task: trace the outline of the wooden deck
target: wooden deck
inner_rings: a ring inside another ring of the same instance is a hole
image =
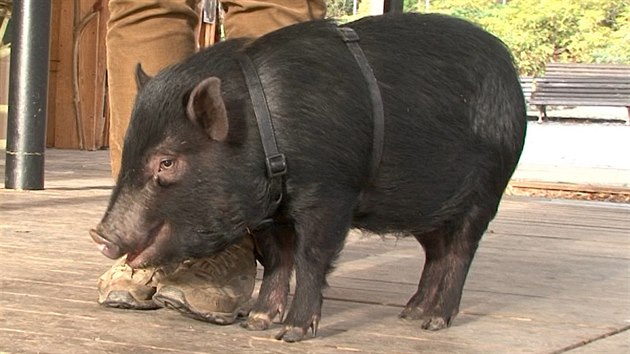
[[[88,152],[49,150],[47,154],[47,189],[43,191],[24,191],[0,190],[0,352],[91,353],[293,353],[411,353],[630,353],[630,205],[583,201],[557,201],[523,197],[507,197],[482,242],[466,283],[460,314],[451,328],[438,332],[423,332],[414,323],[398,319],[397,315],[416,288],[423,257],[415,240],[351,234],[335,272],[331,275],[318,336],[300,343],[288,344],[272,339],[280,325],[264,332],[249,332],[236,325],[216,326],[190,319],[168,310],[138,311],[105,309],[96,304],[96,279],[112,264],[93,246],[87,231],[98,222],[106,206],[111,185],[106,151]]]

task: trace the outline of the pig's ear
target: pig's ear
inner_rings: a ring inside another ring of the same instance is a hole
[[[145,85],[147,81],[151,79],[149,75],[144,72],[140,63],[138,63],[136,67],[136,80],[137,88],[139,89]]]
[[[187,115],[190,120],[202,127],[213,140],[222,141],[227,137],[228,131],[228,122],[227,113],[221,93],[221,82],[219,78],[211,77],[204,80],[193,89],[188,100],[187,109]]]

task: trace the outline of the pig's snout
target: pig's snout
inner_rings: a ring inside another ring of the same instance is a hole
[[[95,229],[91,229],[89,232],[93,240],[97,245],[98,249],[107,257],[112,259],[116,259],[121,257],[125,253],[121,251],[121,247],[109,240],[103,236]]]

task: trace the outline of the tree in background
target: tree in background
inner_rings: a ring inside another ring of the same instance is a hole
[[[503,40],[513,53],[522,75],[539,75],[547,62],[618,63],[630,63],[630,0],[510,0],[504,6],[501,2],[477,0],[432,0],[430,11],[445,13],[465,18],[477,23]]]
[[[429,12],[444,13],[471,20],[503,40],[513,52],[521,74],[530,76],[541,74],[547,62],[620,63],[630,64],[630,0],[443,0],[404,0],[404,10],[423,12],[429,4]],[[357,0],[358,14],[352,17],[354,0],[328,0],[329,16],[345,22],[367,15],[371,0]]]
[[[349,16],[353,15],[354,0],[327,0],[326,4],[327,6],[327,17],[335,19],[340,19]],[[359,1],[357,0],[357,4]]]
[[[327,17],[339,20],[339,22],[344,23],[354,19],[368,15],[370,6],[372,2],[371,0],[327,0]],[[408,12],[417,11],[419,7],[419,0],[404,0],[404,6],[403,11]],[[354,9],[356,5],[356,14],[354,14]],[[424,4],[424,0],[422,0],[422,4]]]

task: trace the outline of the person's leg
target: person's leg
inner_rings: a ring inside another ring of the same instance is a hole
[[[135,79],[135,67],[140,62],[146,72],[153,76],[161,69],[194,53],[195,49],[195,28],[199,18],[195,10],[198,0],[143,1],[127,0],[108,0],[110,15],[107,25],[108,29],[106,37],[107,54],[108,90],[110,105],[110,121],[109,144],[113,178],[117,178],[119,170],[124,137],[130,118],[133,104],[137,90]]]
[[[251,262],[255,265],[252,239],[246,235],[244,243],[232,247],[221,254],[221,259],[210,259],[199,262],[181,265],[173,274],[158,282],[157,291],[153,298],[159,305],[177,310],[188,316],[200,320],[221,324],[228,324],[233,322],[239,311],[243,309],[244,302],[249,300],[253,289],[253,282],[249,281],[255,277],[255,266],[251,268],[233,266],[231,262],[239,263]],[[227,39],[246,36],[258,37],[281,27],[308,20],[324,18],[326,10],[324,0],[301,1],[297,0],[275,0],[263,1],[241,0],[221,0],[225,13],[225,25]],[[205,270],[212,274],[214,281],[209,284],[196,273]]]
[[[317,19],[324,19],[326,12],[326,7],[325,0],[220,0],[225,13],[224,22],[224,27],[227,38],[246,37],[258,37],[279,28],[300,22]]]
[[[131,269],[122,258],[98,280],[99,303],[105,306],[130,309],[154,309],[164,305],[174,308],[199,319],[221,324],[231,323],[253,293],[256,271],[256,266],[252,241],[248,236],[244,241],[213,257],[182,263],[173,273],[163,269]],[[137,88],[135,80],[135,67],[139,62],[150,75],[154,75],[161,69],[194,53],[196,47],[195,31],[198,20],[197,9],[197,0],[142,0],[109,0],[110,19],[106,38],[111,119],[110,149],[113,178],[118,175],[125,131],[128,125]],[[155,298],[157,285],[163,291]]]

